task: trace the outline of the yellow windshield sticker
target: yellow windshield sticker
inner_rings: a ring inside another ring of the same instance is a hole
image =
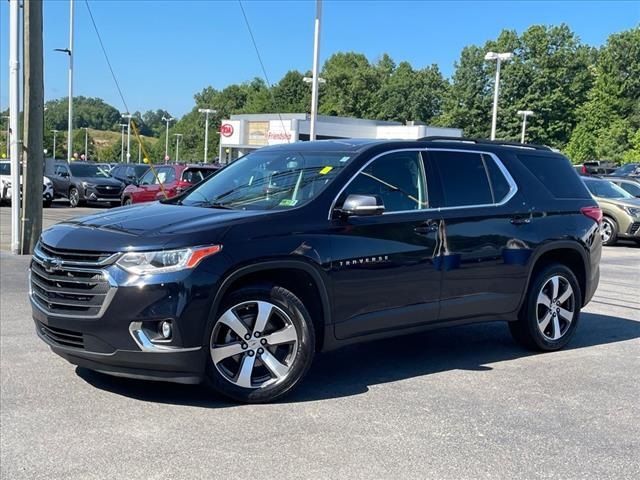
[[[280,207],[281,206],[286,206],[291,207],[295,206],[298,202],[297,200],[289,199],[284,199],[279,202]]]
[[[328,174],[333,168],[332,166],[326,166],[320,170],[319,173],[319,174],[324,175]]]

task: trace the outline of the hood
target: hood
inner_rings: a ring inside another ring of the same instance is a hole
[[[123,183],[115,178],[105,177],[73,177],[76,181],[89,183],[97,185],[115,186],[122,187]]]
[[[43,233],[41,239],[49,246],[61,249],[102,251],[107,252],[129,250],[148,250],[210,244],[219,242],[230,225],[272,213],[263,211],[227,210],[211,208],[191,207],[153,202],[133,206],[116,208],[92,215],[72,219],[55,225]]]
[[[615,199],[599,197],[595,197],[597,202],[608,203],[617,206],[621,207],[623,206],[636,208],[640,207],[640,198],[619,199]]]

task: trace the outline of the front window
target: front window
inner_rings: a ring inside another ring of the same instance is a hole
[[[620,176],[624,176],[634,174],[640,174],[640,164],[634,163],[632,164],[623,165],[612,172],[612,175]]]
[[[623,189],[613,183],[608,181],[590,180],[585,180],[585,184],[593,196],[610,199],[629,199],[634,197]]]
[[[11,171],[11,165],[8,161],[7,163],[0,163],[0,175],[10,175]]]
[[[195,188],[179,202],[185,205],[257,210],[272,210],[287,209],[305,204],[318,195],[338,174],[351,159],[349,154],[337,152],[258,151],[244,156]]]
[[[111,176],[106,172],[104,171],[104,167],[100,165],[82,164],[73,164],[73,162],[70,166],[71,171],[74,177],[101,178],[108,178]]]

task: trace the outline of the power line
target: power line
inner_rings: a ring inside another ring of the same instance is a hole
[[[266,81],[269,88],[269,92],[271,96],[273,102],[273,106],[277,109],[275,96],[273,92],[273,87],[270,81],[263,61],[261,56],[247,16],[242,3],[242,0],[238,0],[238,3],[242,12],[243,17],[257,56],[264,76]],[[283,131],[287,139],[287,142],[290,143],[290,138],[286,134],[286,128],[282,117],[280,113],[276,112],[279,118],[282,125]]]
[[[106,61],[119,94],[127,113],[129,113],[129,109],[113,69],[100,34],[92,13],[88,0],[85,0],[85,4],[87,8],[88,12],[101,47],[103,53]]]

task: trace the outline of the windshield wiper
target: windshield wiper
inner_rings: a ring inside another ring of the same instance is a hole
[[[222,209],[233,210],[233,207],[231,207],[220,202],[216,202],[210,201],[206,200],[208,201],[203,201],[197,202],[187,205],[188,206],[192,206],[206,208],[217,208]],[[183,205],[185,204],[181,201],[180,200],[179,204]]]

